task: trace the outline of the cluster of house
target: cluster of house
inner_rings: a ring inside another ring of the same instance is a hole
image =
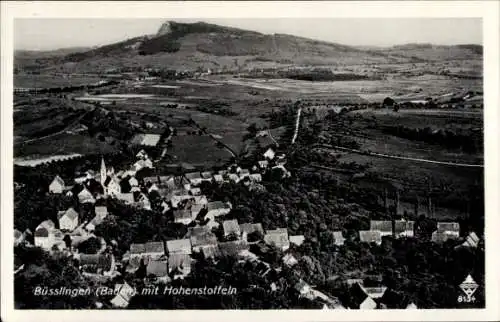
[[[359,231],[359,238],[361,242],[374,243],[381,245],[383,236],[391,236],[395,238],[408,237],[414,237],[414,221],[400,220],[396,220],[392,221],[388,220],[384,221],[378,220],[370,220],[370,230],[363,230]],[[436,243],[442,243],[448,240],[456,240],[460,239],[460,225],[456,222],[437,222],[437,229],[432,234],[431,240]],[[464,242],[459,246],[470,247],[477,247],[480,240],[475,232],[470,232],[468,236],[466,236]]]

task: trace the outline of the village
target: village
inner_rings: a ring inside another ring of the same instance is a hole
[[[277,171],[283,179],[293,175],[286,168],[286,156],[268,148],[257,163],[249,170],[234,164],[225,169],[216,171],[187,172],[180,176],[168,175],[159,175],[144,177],[139,180],[135,177],[138,170],[154,168],[154,163],[143,148],[136,155],[136,162],[127,169],[116,170],[102,158],[99,170],[90,169],[67,184],[59,175],[54,178],[48,188],[50,194],[77,198],[79,204],[93,206],[93,218],[84,220],[74,208],[62,209],[57,213],[58,222],[48,219],[40,223],[35,231],[14,231],[16,245],[22,244],[29,247],[39,247],[51,254],[63,255],[75,259],[83,276],[100,281],[111,281],[124,273],[133,274],[145,266],[147,285],[168,285],[172,280],[189,278],[194,262],[194,253],[214,262],[223,257],[237,258],[239,262],[250,264],[261,276],[280,271],[285,267],[291,269],[300,262],[294,255],[294,247],[300,246],[305,240],[304,235],[289,235],[287,227],[275,227],[266,231],[260,222],[241,223],[236,219],[224,219],[236,205],[218,200],[209,200],[199,187],[205,182],[221,185],[229,182],[243,185],[249,189],[258,189],[266,171]],[[94,231],[110,214],[106,205],[107,200],[117,200],[134,209],[152,210],[150,200],[153,196],[161,198],[161,214],[173,213],[172,221],[187,226],[188,233],[182,239],[164,240],[153,240],[143,243],[133,243],[119,259],[116,255],[117,241],[95,236]],[[416,309],[418,305],[402,298],[382,284],[375,286],[364,286],[362,279],[350,279],[348,283],[352,301],[342,303],[334,296],[319,291],[304,278],[300,277],[293,287],[298,297],[303,297],[321,304],[324,309],[368,309],[387,308]],[[413,221],[402,218],[395,220],[370,220],[370,230],[359,230],[357,242],[381,245],[384,237],[401,238],[415,238]],[[480,239],[473,231],[467,236],[460,236],[460,227],[458,222],[437,222],[437,230],[432,233],[432,242],[441,243],[451,240],[457,241],[457,247],[478,247]],[[125,308],[136,292],[126,281],[115,285],[116,296],[107,304],[95,303],[97,308],[108,307]],[[252,249],[264,250],[270,247],[282,253],[281,266],[272,265],[262,260]],[[78,252],[78,245],[91,238],[99,238],[101,246],[95,255]],[[341,231],[333,231],[335,247],[343,247],[346,239]],[[269,285],[268,292],[274,292],[287,283],[277,280]],[[21,266],[16,268],[16,273],[22,270]],[[217,236],[217,229],[222,233]]]

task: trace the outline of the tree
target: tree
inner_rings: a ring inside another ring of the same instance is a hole
[[[101,243],[99,239],[94,237],[91,237],[78,245],[78,249],[80,253],[89,254],[96,254],[99,250],[101,247]]]

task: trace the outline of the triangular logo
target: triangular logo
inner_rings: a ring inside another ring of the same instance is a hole
[[[463,282],[459,285],[463,292],[469,297],[471,297],[477,289],[478,288],[478,284],[474,281],[470,274],[469,274]]]

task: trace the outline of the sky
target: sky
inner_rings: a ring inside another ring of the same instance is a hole
[[[163,22],[169,20],[181,22],[192,22],[201,21],[256,31],[268,34],[283,33],[354,46],[388,46],[412,43],[428,43],[445,45],[464,44],[482,44],[482,20],[478,18],[296,18],[230,19],[226,18],[208,19],[171,19],[167,18],[157,19],[116,19],[107,19],[91,18],[87,19],[43,18],[19,18],[14,20],[14,48],[26,50],[48,50],[72,47],[89,47],[103,45],[143,35],[156,33]]]

